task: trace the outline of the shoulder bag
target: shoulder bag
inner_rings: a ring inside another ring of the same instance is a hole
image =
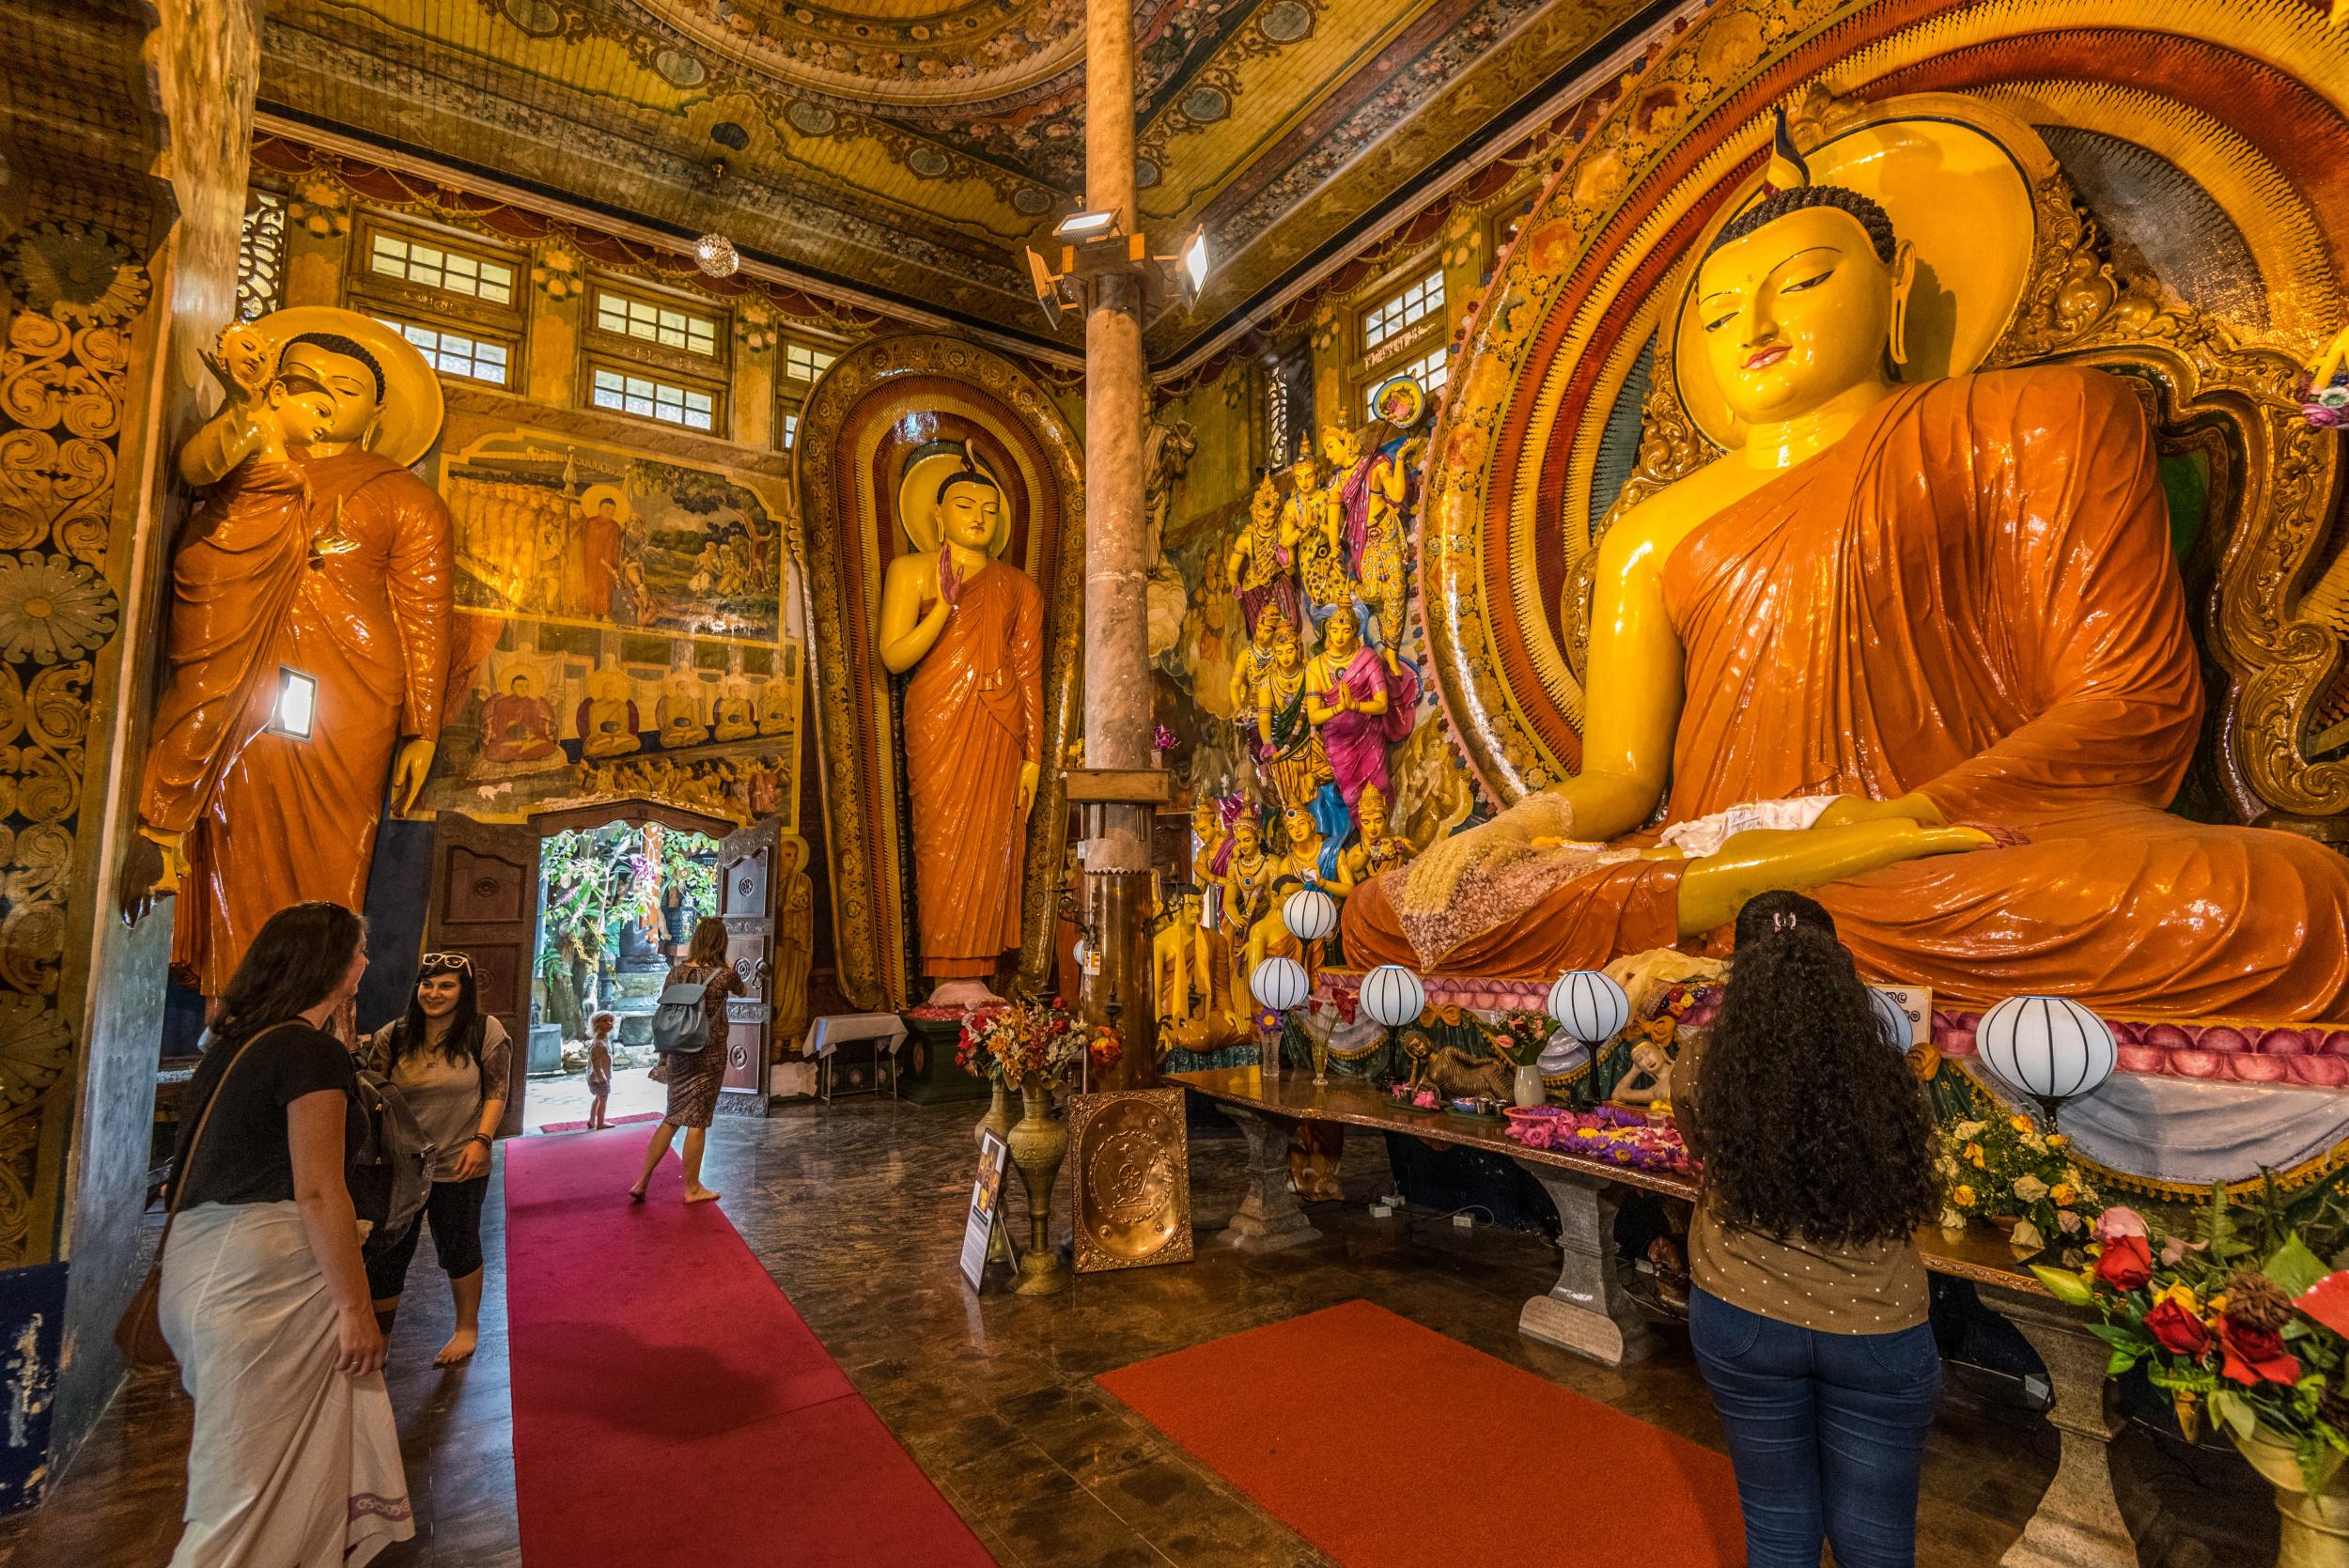
[[[167,1370],[176,1367],[177,1359],[163,1333],[160,1321],[161,1274],[163,1255],[210,1116],[231,1075],[254,1045],[266,1036],[299,1020],[290,1020],[260,1031],[239,1046],[201,1110],[185,1157],[173,1171],[172,1198],[155,1258],[115,1328],[115,1342],[132,1369]]]

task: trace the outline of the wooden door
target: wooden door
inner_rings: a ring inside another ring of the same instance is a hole
[[[514,1043],[512,1088],[500,1132],[519,1133],[522,1126],[534,964],[538,924],[538,829],[531,826],[480,823],[461,815],[443,812],[435,822],[432,883],[426,924],[425,951],[462,951],[472,956],[479,1008],[500,1019]]]
[[[717,870],[719,911],[728,929],[728,959],[745,983],[745,993],[729,1000],[727,1058],[719,1110],[723,1114],[763,1116],[767,1110],[770,1067],[774,1058],[774,948],[782,879],[780,822],[770,818],[728,834],[721,843]]]

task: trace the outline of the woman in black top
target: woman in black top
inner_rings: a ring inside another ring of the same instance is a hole
[[[264,924],[226,986],[188,1093],[172,1177],[175,1212],[163,1260],[161,1323],[195,1405],[184,1529],[171,1568],[223,1568],[250,1563],[363,1563],[413,1532],[395,1423],[381,1375],[383,1343],[371,1308],[348,1176],[364,1126],[346,1046],[323,1028],[353,995],[366,966],[364,923],[339,905],[313,902],[280,910]]]

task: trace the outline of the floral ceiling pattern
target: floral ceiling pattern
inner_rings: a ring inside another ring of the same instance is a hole
[[[750,254],[967,320],[1042,338],[1018,250],[1078,203],[1083,184],[1084,0],[863,0],[824,7],[786,0],[275,0],[267,11],[261,98],[265,113],[689,232],[723,227]],[[1152,323],[1153,356],[1172,356],[1461,148],[1475,147],[1670,8],[1643,0],[1133,0],[1142,222],[1170,241],[1204,222],[1220,260],[1207,301]]]

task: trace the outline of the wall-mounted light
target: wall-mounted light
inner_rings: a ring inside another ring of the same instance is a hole
[[[1052,232],[1054,237],[1065,241],[1080,241],[1110,237],[1118,232],[1119,214],[1115,210],[1078,210],[1066,216],[1056,224]]]
[[[1179,253],[1178,278],[1187,305],[1195,304],[1204,287],[1209,266],[1209,257],[1205,229],[1202,225],[1194,230]]]
[[[313,675],[281,665],[279,691],[267,728],[268,732],[305,742],[312,738],[316,716],[317,680]]]

